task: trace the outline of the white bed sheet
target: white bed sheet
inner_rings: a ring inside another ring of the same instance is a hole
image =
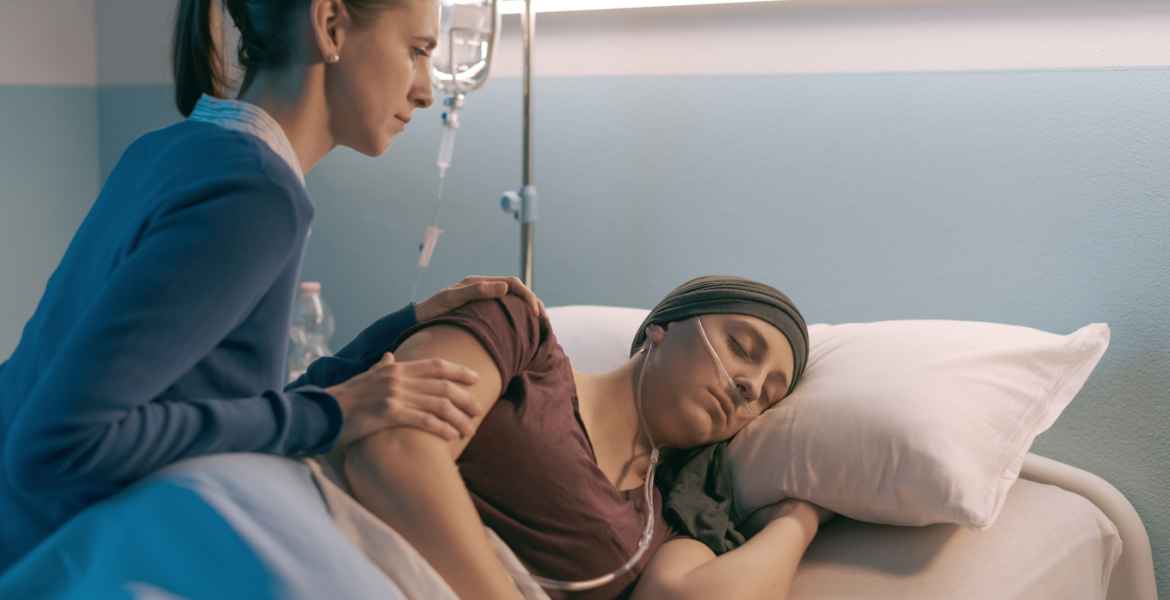
[[[919,527],[897,527],[865,523],[839,517],[826,524],[806,553],[794,581],[789,600],[865,599],[870,600],[944,599],[951,600],[1103,600],[1107,597],[1110,575],[1121,554],[1121,539],[1115,526],[1097,506],[1080,495],[1055,486],[1019,479],[1013,486],[1000,517],[991,528],[981,531],[950,525]]]

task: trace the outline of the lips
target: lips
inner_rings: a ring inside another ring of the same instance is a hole
[[[708,392],[715,401],[716,405],[717,405],[725,423],[729,423],[734,412],[734,407],[729,399],[726,395],[720,394],[713,390],[708,389]]]

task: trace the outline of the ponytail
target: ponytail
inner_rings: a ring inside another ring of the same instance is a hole
[[[175,89],[175,99],[178,110],[185,117],[189,116],[203,93],[218,97],[223,79],[219,55],[216,48],[211,11],[213,0],[180,0],[172,44],[172,61]]]
[[[222,56],[216,47],[222,19],[220,5],[226,9],[240,33],[240,45],[236,53],[239,63],[245,70],[241,93],[248,89],[260,70],[285,67],[293,57],[296,37],[294,19],[299,12],[307,12],[311,0],[180,0],[172,47],[172,61],[177,109],[184,117],[189,116],[198,100],[204,94],[221,97],[230,86]],[[403,0],[343,0],[358,27],[370,24],[379,11],[401,5]]]

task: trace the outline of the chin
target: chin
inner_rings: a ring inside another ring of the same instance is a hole
[[[682,425],[679,437],[682,445],[689,448],[708,444],[720,434],[719,423],[704,409],[696,406],[693,411]]]
[[[347,144],[350,148],[368,157],[376,157],[380,156],[386,152],[391,144],[393,137],[388,135],[382,135],[378,134],[356,140],[354,144]]]
[[[363,153],[364,154],[371,157],[377,157],[383,155],[389,148],[391,144],[392,138],[386,138],[384,139],[380,139],[371,143]]]

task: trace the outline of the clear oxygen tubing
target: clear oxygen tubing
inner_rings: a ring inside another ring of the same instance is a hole
[[[650,342],[648,351],[640,369],[637,386],[636,405],[640,423],[652,448],[643,489],[647,514],[646,524],[635,551],[631,557],[617,569],[609,573],[592,579],[576,581],[566,581],[551,579],[533,575],[533,579],[543,588],[548,589],[571,591],[581,591],[593,589],[607,584],[634,568],[648,549],[653,536],[655,510],[653,502],[653,491],[656,466],[659,462],[659,447],[654,444],[652,436],[644,418],[642,407],[642,385],[647,364],[655,346]]]
[[[412,287],[411,302],[418,302],[418,289],[425,273],[429,268],[430,262],[443,230],[439,226],[445,183],[445,177],[452,160],[459,123],[459,109],[462,107],[465,95],[460,92],[443,100],[448,110],[442,114],[443,128],[436,165],[439,173],[434,214],[429,226],[425,229],[423,239],[419,246],[419,256],[415,280]]]

